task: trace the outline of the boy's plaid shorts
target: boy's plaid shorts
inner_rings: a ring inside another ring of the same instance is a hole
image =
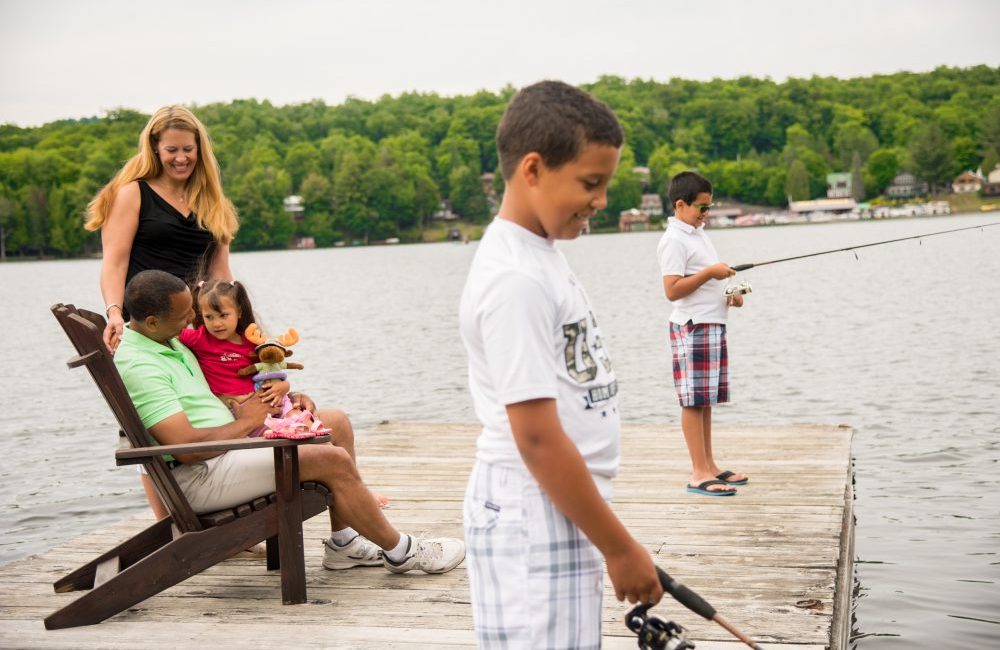
[[[694,324],[690,321],[682,325],[671,323],[670,328],[674,381],[681,407],[702,406],[711,406],[729,401],[727,344],[726,339],[726,325],[713,323]]]
[[[466,558],[477,643],[480,649],[526,650],[549,649],[598,650],[601,646],[604,561],[600,553],[575,525],[555,507],[526,468],[506,468],[477,461],[470,478],[464,501],[463,521],[467,552]]]

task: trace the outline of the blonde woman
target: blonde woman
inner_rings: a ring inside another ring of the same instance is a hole
[[[113,353],[118,348],[127,314],[123,309],[126,282],[139,272],[152,269],[169,272],[190,284],[199,278],[233,279],[229,264],[229,246],[239,226],[235,209],[222,190],[219,170],[206,129],[191,111],[181,106],[166,106],[154,113],[140,134],[137,152],[89,204],[86,228],[92,231],[100,229],[103,249],[100,284],[108,322],[103,334],[104,342]],[[168,514],[148,477],[143,473],[143,487],[150,505],[159,520]]]
[[[100,285],[108,320],[103,339],[112,352],[118,347],[127,315],[123,306],[125,284],[137,273],[151,269],[166,271],[190,283],[200,278],[233,279],[229,264],[229,246],[239,226],[236,211],[222,191],[219,170],[206,129],[189,109],[176,105],[161,108],[154,113],[140,135],[137,152],[89,204],[86,229],[101,231],[103,250]]]

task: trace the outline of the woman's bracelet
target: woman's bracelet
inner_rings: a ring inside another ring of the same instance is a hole
[[[112,308],[117,308],[120,312],[122,311],[122,307],[120,305],[116,304],[111,304],[106,307],[106,311],[105,312],[107,317],[109,318],[110,316],[110,312]]]

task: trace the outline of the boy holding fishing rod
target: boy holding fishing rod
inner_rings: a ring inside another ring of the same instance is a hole
[[[705,221],[712,206],[712,184],[701,175],[689,171],[673,176],[666,192],[676,215],[668,220],[668,226],[658,245],[657,253],[662,275],[664,293],[674,307],[669,321],[674,381],[682,411],[681,426],[692,464],[692,473],[686,489],[690,492],[707,496],[733,496],[736,492],[735,486],[748,484],[748,476],[719,468],[714,459],[711,438],[712,406],[729,401],[726,326],[729,307],[742,307],[742,294],[725,295],[723,281],[737,273],[726,264],[720,262],[715,249],[704,230]]]
[[[624,133],[610,109],[581,90],[560,82],[544,81],[522,89],[508,105],[496,133],[499,159],[506,186],[499,213],[485,232],[471,266],[460,303],[460,328],[468,359],[470,393],[483,428],[477,442],[476,462],[466,490],[463,518],[474,625],[480,648],[600,648],[604,562],[618,599],[657,603],[663,592],[649,552],[626,529],[607,504],[620,458],[620,425],[616,378],[587,294],[555,242],[577,238],[595,212],[607,206],[607,189],[618,163]]]

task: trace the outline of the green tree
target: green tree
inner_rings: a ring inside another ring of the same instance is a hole
[[[892,148],[883,148],[875,151],[869,158],[865,168],[866,190],[871,194],[881,194],[899,172],[901,164],[899,150]]]
[[[987,173],[994,169],[1000,161],[1000,103],[997,103],[984,113],[981,128],[981,147],[980,152],[983,159],[983,169]]]
[[[971,137],[964,135],[959,135],[951,140],[951,144],[954,160],[954,167],[958,170],[975,170],[982,165],[983,159],[980,152],[980,148]]]
[[[338,240],[343,234],[333,229],[333,188],[331,182],[322,174],[315,172],[310,172],[302,182],[300,191],[305,207],[304,217],[297,230],[297,235],[313,237],[318,246],[329,246]]]
[[[648,163],[650,171],[650,181],[651,189],[665,196],[667,184],[672,176],[679,172],[673,171],[678,168],[691,169],[698,167],[702,159],[696,154],[690,153],[686,150],[664,143],[657,147],[650,156]]]
[[[785,193],[788,198],[795,201],[806,200],[811,199],[809,173],[806,168],[805,164],[800,160],[794,160],[789,167],[785,183]]]
[[[266,165],[254,169],[243,177],[230,193],[230,197],[236,206],[241,217],[241,228],[233,242],[233,248],[237,250],[254,250],[287,247],[295,231],[295,224],[290,214],[284,210],[283,199],[291,193],[291,180],[287,172],[274,166]]]
[[[5,250],[11,253],[24,254],[30,240],[29,225],[29,217],[19,190],[16,194],[12,190],[9,197],[3,197],[7,200],[6,207],[7,215],[4,219]]]
[[[608,187],[608,204],[604,212],[606,214],[605,225],[612,223],[617,224],[620,212],[633,208],[637,208],[641,205],[642,195],[642,178],[634,171],[635,165],[635,158],[629,144],[623,145],[618,167]]]
[[[468,168],[469,173],[481,174],[479,146],[475,141],[467,137],[449,134],[437,147],[435,153],[435,177],[443,194],[450,197],[451,193],[449,182],[453,170],[462,167]]]
[[[855,152],[863,159],[867,159],[879,146],[878,140],[871,130],[858,122],[847,122],[838,127],[834,135],[833,149],[837,164],[840,170],[850,169]]]
[[[319,212],[330,212],[333,206],[333,192],[332,185],[328,179],[320,173],[314,172],[310,172],[301,183],[300,193],[305,204],[307,214],[312,211]]]
[[[449,186],[451,190],[449,197],[454,211],[465,218],[480,222],[486,219],[489,215],[488,205],[481,178],[479,174],[468,166],[462,165],[452,169],[449,179]]]
[[[30,254],[43,255],[48,249],[50,225],[50,210],[49,191],[44,187],[32,184],[22,188],[21,197],[22,204],[28,217],[27,224],[27,240],[25,248]]]
[[[769,179],[765,169],[759,160],[755,159],[717,161],[706,166],[705,171],[707,176],[712,179],[715,190],[715,194],[752,203],[762,203],[766,201],[766,196]]]
[[[80,170],[79,181],[83,183],[83,192],[88,195],[95,195],[105,184],[109,182],[118,170],[122,157],[112,145],[102,145],[95,143],[94,148],[89,151],[87,157]]]
[[[773,166],[766,169],[767,179],[767,183],[765,191],[765,203],[769,205],[778,206],[785,205],[789,195],[786,190],[787,170],[784,166]]]
[[[284,169],[290,176],[293,190],[299,189],[306,176],[312,172],[318,172],[322,168],[320,151],[310,142],[297,142],[289,147],[284,159]]]
[[[865,189],[861,161],[861,157],[859,153],[855,152],[851,165],[851,184],[852,198],[859,202],[865,198]]]
[[[64,189],[59,187],[51,192],[49,198],[49,220],[48,249],[62,256],[78,254],[82,251],[88,233],[81,226],[81,216],[79,212],[74,206],[72,199],[72,185]]]
[[[800,177],[798,173],[792,175],[791,168],[794,161],[801,161],[805,167],[808,185],[807,198],[824,194],[826,187],[826,175],[831,172],[824,146],[818,139],[814,137],[801,124],[794,124],[787,129],[787,141],[783,149],[781,157],[789,168],[788,180],[795,182],[797,191],[799,189]]]
[[[8,227],[13,213],[13,203],[6,197],[4,192],[0,192],[0,261],[5,261],[6,257],[6,243]]]
[[[381,189],[376,199],[380,205],[379,212],[385,215],[391,215],[398,229],[406,229],[417,225],[424,226],[426,221],[439,207],[440,196],[429,161],[430,145],[418,132],[409,131],[386,139],[380,143],[376,165],[384,179],[380,184]],[[472,206],[472,212],[476,212],[476,206]]]
[[[672,143],[676,149],[685,152],[690,159],[688,162],[693,165],[701,161],[711,145],[711,140],[702,122],[696,122],[689,126],[683,126],[675,129],[671,135]]]
[[[340,227],[354,237],[367,244],[379,216],[370,204],[373,193],[375,179],[372,173],[374,165],[374,154],[369,151],[359,150],[346,152],[342,156],[334,174],[333,187],[336,204],[334,212],[334,227]]]
[[[931,188],[932,194],[936,194],[939,187],[945,186],[951,181],[955,174],[955,168],[954,157],[951,144],[940,126],[933,123],[917,134],[910,146],[910,156],[912,161],[914,174],[920,179],[928,183]]]

